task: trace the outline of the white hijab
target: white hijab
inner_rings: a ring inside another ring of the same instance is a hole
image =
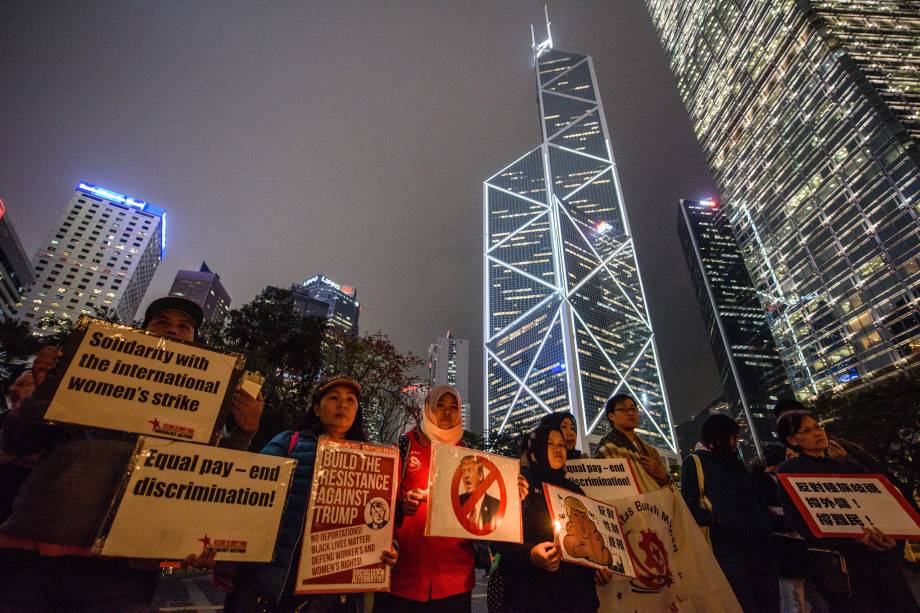
[[[432,440],[448,444],[455,445],[462,439],[463,431],[462,419],[455,427],[448,429],[439,428],[434,413],[438,400],[445,394],[453,394],[457,400],[458,408],[462,410],[461,396],[453,386],[442,384],[432,388],[426,396],[421,424],[422,431]]]

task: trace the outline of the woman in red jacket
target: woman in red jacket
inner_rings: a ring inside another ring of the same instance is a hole
[[[460,394],[450,385],[438,385],[431,389],[426,397],[420,425],[401,438],[399,446],[403,460],[399,493],[403,520],[397,524],[395,537],[399,547],[399,562],[393,570],[389,595],[382,595],[375,609],[382,613],[406,613],[434,611],[446,613],[469,613],[471,606],[471,593],[475,584],[473,547],[470,540],[454,538],[424,536],[427,507],[429,469],[431,456],[431,441],[454,445],[464,446]]]

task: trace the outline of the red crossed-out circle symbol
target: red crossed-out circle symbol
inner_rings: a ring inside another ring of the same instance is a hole
[[[504,481],[498,468],[488,459],[482,456],[476,456],[476,459],[487,473],[476,489],[472,491],[466,501],[461,504],[459,490],[463,469],[462,462],[457,468],[454,473],[451,484],[451,499],[453,510],[457,519],[463,528],[474,535],[481,536],[491,533],[500,525],[505,514],[507,503],[507,493]],[[482,525],[470,517],[475,506],[484,496],[493,483],[497,483],[499,490],[499,505],[489,525]]]

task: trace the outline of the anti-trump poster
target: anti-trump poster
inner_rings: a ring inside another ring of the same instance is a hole
[[[605,568],[622,575],[635,576],[624,538],[617,509],[612,505],[606,504],[553,485],[543,483],[544,493],[552,520],[556,543],[561,549],[563,561],[582,565],[597,569]]]
[[[811,530],[816,537],[839,537],[862,538],[866,527],[874,527],[894,538],[920,541],[920,518],[904,497],[883,475],[875,474],[856,475],[848,474],[778,474],[780,481]]]
[[[630,461],[624,457],[615,459],[586,459],[568,460],[565,466],[566,478],[579,485],[587,496],[607,503],[620,498],[638,495],[640,492],[634,470]]]
[[[224,407],[241,375],[245,359],[241,356],[214,351],[198,345],[83,316],[78,320],[73,333],[65,345],[63,359],[67,365],[44,416],[49,421],[158,436],[200,443],[216,442],[224,416]]]
[[[389,589],[390,569],[381,560],[382,553],[392,548],[398,468],[398,450],[394,447],[339,440],[321,437],[318,445],[295,588],[297,594],[385,591]]]
[[[705,539],[681,496],[670,486],[648,493],[618,500],[617,505],[625,544],[632,562],[636,577],[615,576],[611,582],[597,588],[601,605],[598,611],[614,613],[625,611],[659,611],[673,613],[743,613],[739,603],[713,555],[710,545]]]
[[[101,555],[112,556],[165,559],[180,559],[207,549],[215,551],[217,560],[242,561],[270,561],[296,460],[157,438],[141,436],[129,463],[124,486],[116,497],[95,548]]]
[[[521,503],[518,491],[519,461],[462,447],[433,442],[429,475],[429,500],[425,531],[425,536],[441,536],[490,541],[522,542]]]

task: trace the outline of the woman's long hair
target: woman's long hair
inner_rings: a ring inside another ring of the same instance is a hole
[[[740,428],[736,421],[727,415],[715,414],[709,416],[704,422],[701,428],[701,441],[706,447],[715,452],[727,455],[735,453],[731,446],[731,438],[736,436],[740,433]]]

